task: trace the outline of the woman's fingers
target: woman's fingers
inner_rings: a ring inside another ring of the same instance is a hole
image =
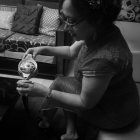
[[[19,93],[27,93],[28,91],[28,89],[26,88],[20,87],[18,87],[16,88]]]
[[[35,96],[38,97],[36,96],[41,97],[45,97],[47,93],[48,89],[48,88],[40,84],[32,82],[33,81],[25,80],[20,80],[18,81],[17,82],[17,88],[16,88],[19,94],[21,95],[25,95],[26,94],[30,96]]]
[[[25,95],[26,96],[31,92],[33,87],[34,87],[34,83],[30,82],[23,82],[19,81],[17,84],[17,88],[16,89],[20,95]]]
[[[23,59],[25,59],[29,53],[28,51],[26,52],[25,52],[22,58]]]
[[[34,60],[35,58],[39,52],[39,47],[34,47],[36,48],[29,48],[24,54],[22,58],[23,59],[25,59],[29,53],[30,54],[31,54]]]
[[[29,92],[27,91],[31,91],[29,90],[33,87],[34,83],[32,81],[26,80],[19,80],[17,83],[17,90],[24,91],[22,92],[26,91]]]
[[[16,85],[19,87],[25,88],[29,88],[30,84],[29,86],[29,83],[21,83]]]
[[[28,54],[32,54],[34,52],[32,48],[29,48],[24,54],[22,58],[23,59],[25,59]]]
[[[18,80],[17,83],[34,83],[30,80],[22,79],[23,80]]]
[[[33,84],[33,82],[29,80],[19,80],[18,82],[17,80],[17,85],[21,85],[21,86],[25,84]]]

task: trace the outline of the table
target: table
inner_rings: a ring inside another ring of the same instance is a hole
[[[33,78],[29,79],[33,82],[35,82],[45,85],[49,86],[48,87],[52,84],[53,80],[51,79],[36,78]],[[20,77],[20,76],[8,74],[4,74],[0,73],[0,78],[5,79],[3,78],[8,79],[14,79],[15,81],[15,82],[23,78]],[[0,121],[2,121],[5,115],[6,113],[7,115],[7,112],[11,106],[10,107],[6,105],[1,105],[0,108]],[[27,112],[28,113],[29,113],[28,106],[28,98],[26,97],[21,98],[23,99],[24,106]]]

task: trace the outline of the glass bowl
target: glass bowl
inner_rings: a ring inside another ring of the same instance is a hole
[[[32,58],[27,58],[23,59],[19,62],[18,67],[18,69],[19,75],[25,79],[30,79],[30,78],[35,76],[37,74],[38,68],[36,61]]]

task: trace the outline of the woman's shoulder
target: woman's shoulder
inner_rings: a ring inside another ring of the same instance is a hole
[[[104,59],[111,61],[122,60],[120,59],[125,60],[132,59],[132,55],[130,50],[126,41],[122,35],[120,31],[117,27],[114,27],[114,31],[113,29],[112,32],[110,32],[107,36],[102,39],[104,40],[100,40],[100,41],[97,45],[96,54],[94,56],[99,59],[99,58]],[[95,53],[94,49],[91,53]]]
[[[83,52],[81,56],[80,62],[81,64],[82,69],[86,69],[87,70],[89,69],[100,70],[100,71],[104,69],[114,69],[114,68],[118,71],[122,70],[122,68],[127,67],[129,63],[130,64],[129,67],[132,63],[132,55],[128,47],[127,43],[125,43],[125,40],[121,39],[121,35],[120,34],[120,38],[117,38],[113,40],[111,39],[103,44],[104,43],[100,43],[103,45],[96,46],[96,50],[93,46],[93,49],[89,48],[88,49],[85,45],[82,50]]]

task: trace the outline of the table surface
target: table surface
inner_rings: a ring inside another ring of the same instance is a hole
[[[45,85],[50,86],[53,81],[54,80],[49,79],[37,78],[31,78],[30,80],[34,82],[35,82]],[[0,72],[0,77],[5,78],[17,79],[18,80],[22,79],[22,77],[15,75],[5,74],[1,74]]]
[[[30,80],[34,82],[42,84],[48,87],[52,84],[53,80],[40,78],[31,78]],[[8,110],[9,110],[10,106],[6,105],[0,105],[0,123],[2,121],[4,117]],[[4,74],[0,73],[0,77],[3,78],[15,79],[18,80],[22,79],[22,77],[16,75]],[[26,106],[26,103],[24,103],[25,109],[27,105],[28,107],[28,103]]]

